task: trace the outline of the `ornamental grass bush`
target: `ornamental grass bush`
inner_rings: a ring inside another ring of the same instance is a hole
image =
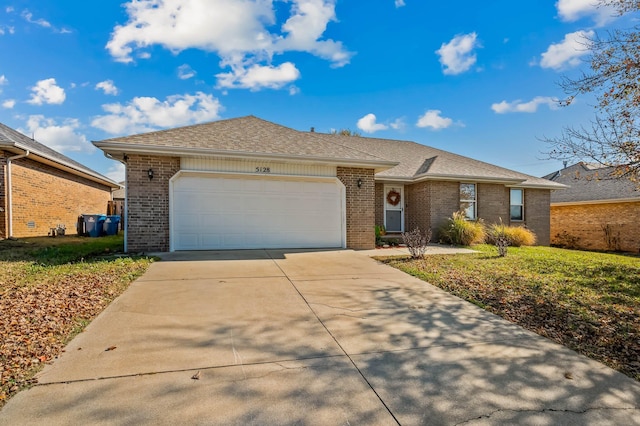
[[[526,246],[531,246],[535,244],[537,239],[535,234],[530,230],[521,226],[508,226],[502,223],[497,224],[493,224],[488,227],[486,234],[486,243],[494,244],[502,238],[506,240],[509,246],[515,247]]]
[[[443,241],[455,245],[470,246],[470,245],[482,243],[485,241],[486,235],[484,224],[480,219],[474,221],[467,219],[464,212],[457,212],[452,215],[452,217],[447,219],[447,223],[440,229],[440,236]]]

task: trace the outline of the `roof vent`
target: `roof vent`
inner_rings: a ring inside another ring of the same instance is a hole
[[[315,128],[313,127],[311,127],[310,130],[311,133],[315,132]]]
[[[568,162],[569,161],[565,160],[563,162],[563,168],[565,168],[566,170],[568,163]]]

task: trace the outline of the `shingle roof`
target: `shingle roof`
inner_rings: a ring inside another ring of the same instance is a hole
[[[547,187],[551,189],[562,189],[562,185],[549,185],[549,181],[504,168],[474,159],[409,141],[329,135],[333,138],[339,138],[340,143],[355,149],[364,150],[382,158],[391,159],[400,162],[397,166],[376,175],[377,178],[398,178],[413,179],[450,177],[458,179],[511,181],[518,182],[518,186]]]
[[[413,180],[418,179],[459,179],[497,181],[525,186],[559,189],[563,186],[547,180],[527,175],[445,151],[419,144],[414,142],[298,131],[251,116],[232,119],[93,142],[101,149],[111,149],[115,147],[156,150],[162,148],[193,150],[208,150],[211,155],[224,153],[271,154],[352,161],[366,161],[386,164],[386,169],[376,173],[377,178]]]
[[[217,152],[256,154],[270,154],[288,156],[309,157],[361,161],[385,161],[371,154],[354,150],[339,144],[332,143],[328,140],[307,137],[306,133],[289,128],[252,116],[237,118],[135,135],[104,140],[94,143],[99,147],[114,143],[141,146],[192,149],[206,149]]]
[[[17,148],[23,150],[28,150],[35,155],[50,161],[60,166],[72,169],[84,175],[88,175],[101,181],[105,184],[115,187],[119,186],[110,179],[56,151],[1,123],[0,124],[0,148],[9,149],[9,150]]]
[[[588,165],[584,163],[578,163],[543,177],[554,182],[563,184],[569,186],[567,190],[551,193],[551,203],[564,203],[594,201],[601,201],[621,199],[631,199],[638,198],[640,201],[640,191],[635,183],[625,178],[616,179],[612,174],[614,167],[596,167]]]

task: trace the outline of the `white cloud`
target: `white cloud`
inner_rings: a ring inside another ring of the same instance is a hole
[[[390,127],[395,130],[404,130],[406,127],[406,123],[405,123],[403,118],[399,118],[390,123]]]
[[[8,84],[8,79],[4,76],[6,75],[0,75],[0,86],[6,85]],[[0,93],[2,93],[2,88],[0,87]]]
[[[161,101],[154,97],[136,97],[126,104],[116,103],[102,105],[103,110],[108,114],[97,117],[92,121],[91,125],[111,134],[130,134],[203,122],[217,119],[222,108],[218,99],[202,92],[198,92],[194,95],[175,95],[167,97],[165,101]]]
[[[187,64],[184,64],[178,67],[178,77],[183,80],[189,79],[195,76],[196,72]]]
[[[405,6],[405,1],[403,0],[395,0],[395,7],[397,8]]]
[[[125,165],[119,162],[115,162],[107,171],[104,175],[112,180],[116,182],[121,182],[125,181]]]
[[[0,35],[4,35],[8,32],[10,34],[14,34],[15,32],[15,27],[11,26],[0,26]]]
[[[111,80],[106,80],[96,84],[95,89],[98,90],[102,90],[105,94],[110,95],[117,95],[118,93],[118,88],[113,84],[115,83]]]
[[[529,113],[535,113],[540,105],[547,105],[550,109],[554,110],[558,108],[558,100],[554,98],[538,96],[528,102],[525,102],[518,100],[511,102],[504,101],[492,104],[491,109],[496,113],[501,114],[518,112]]]
[[[454,124],[452,118],[442,117],[441,114],[442,112],[439,110],[428,110],[421,116],[420,116],[416,124],[417,127],[424,128],[430,128],[434,130],[438,130],[442,129],[447,128]]]
[[[615,19],[616,15],[615,9],[611,7],[599,6],[597,0],[558,0],[556,3],[556,7],[558,12],[558,16],[565,22],[573,22],[585,17],[591,17],[598,26],[602,26]]]
[[[276,67],[270,66],[263,66],[255,64],[247,68],[240,66],[232,66],[232,72],[217,74],[219,88],[245,88],[253,90],[259,90],[263,88],[279,89],[299,78],[300,73],[293,63],[286,62]]]
[[[36,85],[31,88],[32,93],[31,95],[31,99],[26,102],[36,105],[49,104],[61,104],[65,101],[66,97],[64,89],[57,85],[55,78],[48,78],[50,79],[41,80],[36,83]]]
[[[16,101],[13,99],[8,99],[2,102],[2,107],[6,109],[12,109],[16,105]]]
[[[46,28],[50,28],[52,27],[51,23],[41,18],[37,19],[33,19],[33,14],[27,10],[24,10],[21,15],[27,22]]]
[[[585,31],[582,30],[567,34],[560,43],[551,44],[546,52],[542,53],[540,64],[541,68],[550,68],[558,70],[579,65],[583,56],[588,55],[590,51],[588,46],[590,38],[594,37],[594,31]]]
[[[55,27],[48,21],[42,18],[36,19],[33,18],[33,13],[32,13],[25,9],[21,14],[22,18],[29,23],[40,26],[44,28],[50,29],[54,32],[62,34],[67,34],[72,32],[68,29],[64,28],[59,28]]]
[[[46,118],[42,115],[32,115],[28,118],[25,130],[20,129],[21,132],[28,135],[33,135],[36,140],[59,152],[94,152],[96,148],[89,142],[85,136],[76,131],[80,126],[80,122],[76,119],[70,119],[64,120],[62,124],[58,124],[55,120]]]
[[[297,86],[293,85],[292,84],[289,88],[289,94],[293,96],[294,95],[299,94],[301,90]]]
[[[454,75],[462,73],[470,69],[476,62],[477,58],[474,49],[482,47],[477,40],[477,35],[474,31],[473,33],[458,35],[447,43],[443,43],[440,48],[435,53],[440,56],[440,62],[443,67],[443,73],[449,75]]]
[[[159,45],[175,53],[191,48],[217,53],[221,59],[221,67],[231,66],[231,72],[219,74],[223,81],[218,83],[223,87],[242,87],[255,88],[261,85],[243,84],[243,78],[250,78],[257,73],[278,73],[294,70],[295,66],[274,65],[270,62],[275,54],[291,51],[306,52],[327,60],[334,66],[344,66],[353,54],[345,49],[341,42],[322,38],[330,21],[336,21],[335,10],[335,0],[294,0],[280,4],[291,5],[287,19],[281,22],[272,0],[239,1],[227,0],[193,0],[186,2],[179,0],[139,0],[126,3],[126,9],[129,19],[126,24],[115,26],[106,47],[116,61],[131,62],[134,51],[155,45]],[[282,88],[283,84],[274,83],[261,86]]]
[[[376,117],[373,113],[369,113],[364,116],[357,121],[357,127],[366,133],[373,133],[377,131],[384,130],[388,129],[388,126],[380,123],[376,123]]]

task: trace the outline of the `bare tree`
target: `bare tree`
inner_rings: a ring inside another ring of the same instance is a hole
[[[591,52],[589,60],[591,71],[583,72],[577,80],[566,77],[559,84],[568,96],[560,103],[565,106],[571,104],[577,96],[591,93],[596,97],[595,117],[590,126],[564,128],[561,137],[544,139],[552,147],[547,154],[553,159],[571,159],[598,163],[604,166],[614,166],[614,177],[624,177],[638,182],[640,173],[640,25],[629,29],[608,32],[605,38],[598,36],[585,40],[584,44]],[[619,15],[640,11],[640,1],[632,0],[598,0],[598,7],[613,7]]]

